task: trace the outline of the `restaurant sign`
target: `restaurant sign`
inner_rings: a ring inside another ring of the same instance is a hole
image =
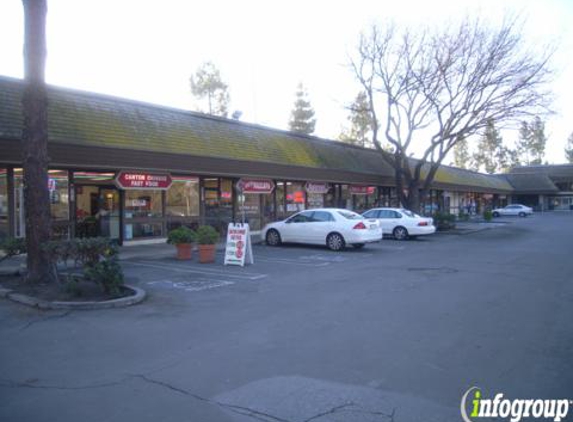
[[[324,194],[328,193],[329,189],[329,184],[327,183],[323,183],[307,182],[305,186],[306,192],[310,194]]]
[[[350,186],[350,193],[356,195],[370,195],[374,193],[375,191],[375,187],[370,186],[366,186],[352,185],[354,186]]]
[[[116,185],[121,189],[129,190],[132,189],[155,190],[166,190],[170,188],[172,184],[172,179],[170,174],[160,173],[152,173],[132,171],[120,171],[115,178]]]
[[[244,194],[269,194],[273,192],[275,185],[273,181],[268,179],[240,179],[236,185],[237,189]]]

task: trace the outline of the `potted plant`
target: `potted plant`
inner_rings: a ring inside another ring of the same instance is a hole
[[[168,233],[167,243],[176,245],[177,251],[177,259],[184,260],[190,260],[192,256],[192,250],[193,244],[196,238],[196,233],[191,229],[185,226],[181,226],[176,229],[172,230]]]
[[[197,240],[199,252],[199,263],[211,263],[215,261],[216,244],[219,239],[219,233],[216,229],[209,225],[205,225],[198,228],[197,233]]]

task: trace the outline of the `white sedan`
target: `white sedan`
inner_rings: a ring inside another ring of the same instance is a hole
[[[422,235],[427,235],[435,233],[436,228],[433,224],[433,219],[422,217],[406,209],[396,208],[375,208],[364,213],[363,216],[367,218],[375,218],[380,222],[384,235],[393,235],[396,240],[403,240]]]
[[[499,208],[492,210],[493,217],[508,216],[514,216],[525,217],[533,214],[533,209],[529,207],[519,204],[511,204],[501,208]]]
[[[325,208],[303,211],[293,215],[285,220],[269,224],[264,227],[262,234],[268,245],[277,246],[284,242],[316,244],[317,245],[325,245],[332,250],[342,250],[347,245],[351,245],[356,248],[362,248],[366,243],[377,242],[382,239],[382,231],[379,222],[373,219],[369,220],[354,212],[344,209]]]

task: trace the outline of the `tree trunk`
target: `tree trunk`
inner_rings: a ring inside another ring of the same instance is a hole
[[[45,28],[47,11],[46,0],[23,0],[25,25],[24,65],[25,71],[25,86],[22,102],[24,118],[22,140],[24,179],[24,198],[27,258],[27,282],[46,282],[55,281],[53,275],[48,254],[43,251],[42,246],[49,240],[51,228],[50,203],[48,184],[47,125],[47,97],[44,76],[45,70],[46,48]]]
[[[420,187],[420,182],[417,180],[412,180],[408,185],[408,193],[406,197],[404,207],[412,211],[423,215],[424,211],[422,207],[426,200],[427,194],[427,190]]]

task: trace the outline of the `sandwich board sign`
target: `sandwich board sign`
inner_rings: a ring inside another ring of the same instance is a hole
[[[230,223],[228,226],[225,253],[224,265],[237,265],[244,266],[246,262],[249,265],[254,263],[250,234],[249,225],[245,223]]]

